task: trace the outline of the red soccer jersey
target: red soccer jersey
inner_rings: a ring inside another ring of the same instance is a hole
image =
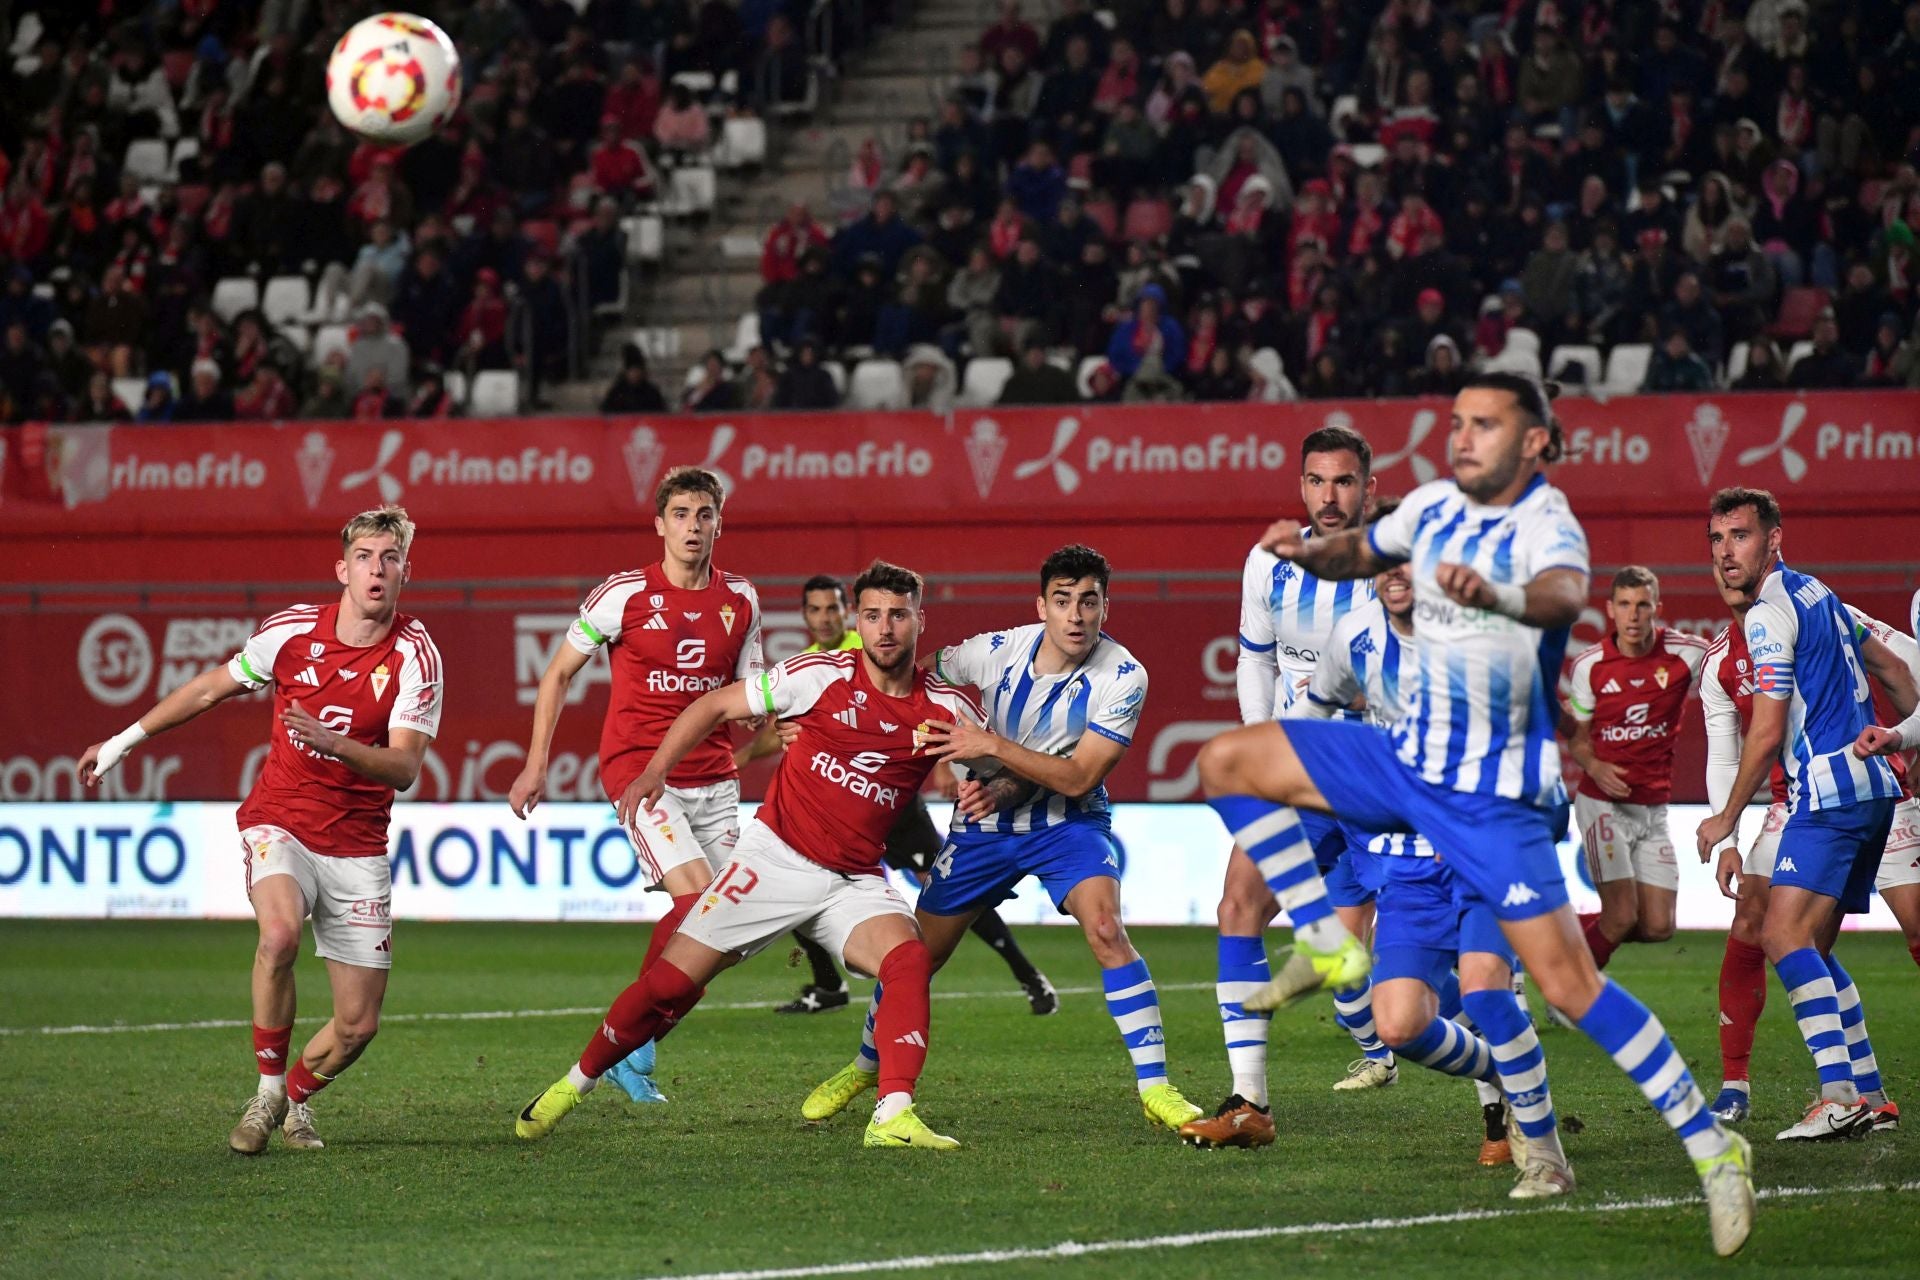
[[[384,855],[394,790],[294,741],[282,717],[293,701],[333,730],[367,746],[387,747],[391,729],[408,729],[436,736],[442,711],[442,671],[439,653],[419,620],[399,614],[386,638],[366,648],[344,644],[335,633],[339,605],[298,605],[265,620],[227,665],[232,678],[251,689],[273,687],[273,722],[267,759],[237,815],[240,828],[263,824],[282,827],[315,854],[349,857]]]
[[[912,695],[901,699],[881,692],[867,679],[862,654],[856,650],[801,654],[767,670],[748,692],[753,711],[798,722],[801,733],[782,758],[757,816],[790,846],[811,861],[844,874],[878,873],[886,835],[903,809],[919,790],[936,762],[916,750],[915,727],[926,721],[956,722],[962,714],[978,725],[986,719],[973,699],[925,670],[916,670]]]
[[[566,637],[577,651],[588,654],[606,645],[611,666],[611,695],[599,746],[599,776],[608,799],[615,799],[640,774],[678,715],[702,694],[762,670],[761,615],[757,594],[746,578],[712,569],[707,587],[693,591],[672,586],[659,563],[644,570],[614,574],[588,596]],[[667,781],[677,787],[701,787],[737,776],[728,730],[723,725],[679,763]]]
[[[1717,733],[1718,708],[1730,705],[1737,718],[1737,731],[1742,738],[1751,723],[1754,689],[1753,672],[1743,627],[1730,626],[1721,630],[1710,644],[1702,675],[1702,702],[1709,738]],[[1771,803],[1786,804],[1789,798],[1788,782],[1782,765],[1776,760],[1770,772]],[[1732,754],[1737,758],[1737,748]]]
[[[1686,699],[1700,671],[1708,645],[1697,638],[1658,627],[1648,653],[1634,658],[1620,652],[1612,634],[1574,658],[1568,707],[1575,720],[1591,722],[1592,747],[1597,758],[1620,769],[1630,791],[1624,802],[1642,805],[1665,804],[1671,797],[1673,756]],[[1580,793],[1599,800],[1610,799],[1589,777],[1579,785]]]

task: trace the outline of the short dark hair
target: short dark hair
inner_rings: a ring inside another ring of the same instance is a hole
[[[1736,486],[1721,489],[1714,494],[1710,502],[1710,518],[1726,516],[1745,507],[1752,507],[1763,528],[1769,530],[1780,527],[1782,520],[1781,507],[1769,490]]]
[[[1111,572],[1109,562],[1100,553],[1082,544],[1071,544],[1056,550],[1048,556],[1040,567],[1039,590],[1043,596],[1052,582],[1060,580],[1077,581],[1090,577],[1096,580],[1103,595],[1107,593]]]
[[[1400,507],[1402,500],[1399,496],[1388,496],[1376,499],[1366,517],[1367,523],[1372,523],[1383,519],[1392,514]]]
[[[1559,383],[1540,380],[1523,374],[1506,372],[1483,372],[1470,377],[1462,384],[1462,390],[1478,389],[1504,391],[1513,396],[1522,414],[1534,424],[1548,428],[1550,441],[1540,460],[1549,463],[1557,462],[1564,454],[1564,438],[1561,426],[1551,409],[1552,400],[1560,393]]]
[[[1335,425],[1322,427],[1307,435],[1301,445],[1301,460],[1303,475],[1307,457],[1315,453],[1350,451],[1359,459],[1362,475],[1370,473],[1373,452],[1365,438],[1351,428]]]
[[[876,558],[855,580],[851,589],[855,605],[867,590],[876,590],[911,597],[917,604],[923,597],[924,581],[919,574],[909,569]]]
[[[1657,575],[1649,568],[1634,563],[1620,567],[1614,574],[1609,587],[1609,597],[1623,589],[1644,588],[1657,598],[1659,594],[1659,583]]]
[[[836,593],[844,606],[848,599],[846,585],[838,578],[828,574],[817,574],[807,579],[802,588],[802,604],[804,605],[808,596],[817,591],[831,591]]]
[[[655,496],[656,515],[663,517],[673,496],[684,493],[700,493],[712,497],[716,513],[724,509],[725,489],[723,482],[712,472],[694,466],[681,466],[670,469],[657,486]]]

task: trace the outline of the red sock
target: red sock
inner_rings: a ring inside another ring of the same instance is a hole
[[[1620,944],[1606,937],[1601,928],[1601,917],[1597,914],[1579,917],[1587,944],[1598,968],[1604,968]]]
[[[696,987],[687,975],[670,962],[659,960],[615,999],[601,1027],[584,1050],[579,1062],[582,1073],[596,1079],[642,1044],[659,1036],[697,1003],[704,989]]]
[[[1917,965],[1920,965],[1920,940],[1909,944],[1908,950]]]
[[[320,1075],[309,1068],[303,1059],[295,1061],[287,1072],[287,1095],[291,1102],[302,1103],[332,1082],[333,1078]]]
[[[1719,978],[1720,1036],[1724,1080],[1747,1080],[1757,1022],[1765,1006],[1767,990],[1767,963],[1763,948],[1728,937]]]
[[[252,1028],[254,1051],[259,1075],[284,1075],[287,1071],[292,1026],[274,1029],[262,1028],[256,1024]]]
[[[895,946],[883,959],[878,976],[886,994],[876,1012],[874,1037],[879,1059],[878,1097],[884,1098],[897,1091],[912,1095],[927,1058],[930,1026],[930,953],[918,939]]]
[[[702,894],[692,893],[673,897],[670,910],[654,925],[639,973],[644,975],[657,958]]]

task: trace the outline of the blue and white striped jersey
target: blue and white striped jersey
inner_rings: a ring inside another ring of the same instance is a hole
[[[1304,695],[1320,653],[1336,621],[1375,599],[1371,580],[1326,582],[1256,546],[1249,553],[1243,573],[1237,680],[1242,723],[1257,723],[1289,715]]]
[[[1394,730],[1400,760],[1428,783],[1460,792],[1497,796],[1545,807],[1566,802],[1555,732],[1557,685],[1569,631],[1543,631],[1496,612],[1457,605],[1438,587],[1436,573],[1440,563],[1468,564],[1493,585],[1524,585],[1545,571],[1561,569],[1590,573],[1587,539],[1562,494],[1537,474],[1512,507],[1488,507],[1469,499],[1451,479],[1427,483],[1414,490],[1392,514],[1368,527],[1369,545],[1387,562],[1411,562],[1415,597],[1417,691],[1408,714]]]
[[[1335,625],[1317,664],[1304,700],[1303,716],[1327,719],[1350,707],[1356,698],[1364,698],[1366,719],[1388,731],[1407,714],[1419,675],[1412,640],[1393,630],[1383,604],[1376,600],[1343,616]],[[1400,833],[1377,835],[1367,845],[1369,852],[1386,855],[1432,857],[1436,852],[1422,836]]]
[[[1757,695],[1788,701],[1788,724],[1780,755],[1789,781],[1789,810],[1794,813],[1839,808],[1879,798],[1898,798],[1900,787],[1885,758],[1858,759],[1850,749],[1862,730],[1875,722],[1871,691],[1860,653],[1860,629],[1839,599],[1817,579],[1778,564],[1765,580],[1746,617],[1745,628]]]
[[[1038,675],[1032,669],[1044,636],[1044,624],[1035,623],[1005,631],[980,634],[938,652],[935,671],[948,682],[978,687],[991,731],[1033,751],[1068,757],[1088,731],[1129,747],[1144,709],[1149,679],[1144,668],[1128,650],[1103,633],[1085,660],[1075,669],[1056,675]],[[1110,825],[1110,802],[1104,784],[1078,800],[1043,789],[1023,805],[976,823],[964,821],[956,809],[953,832],[1023,833],[1077,820]]]

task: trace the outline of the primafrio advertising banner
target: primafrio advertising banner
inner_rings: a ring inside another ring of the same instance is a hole
[[[396,805],[389,854],[393,870],[392,913],[402,920],[646,921],[659,918],[668,904],[663,894],[645,892],[633,853],[606,805],[549,803],[521,822],[502,804]],[[247,852],[239,842],[231,803],[14,804],[0,809],[0,917],[131,918],[245,918],[251,914],[245,890]],[[1122,804],[1114,812],[1126,918],[1134,924],[1211,925],[1230,846],[1212,810],[1198,804]],[[1684,929],[1725,929],[1733,911],[1693,852],[1693,829],[1708,814],[1704,807],[1680,805],[1668,811],[1680,874],[1678,923]],[[1036,883],[1028,880],[1001,913],[1015,924],[1066,923]],[[1577,910],[1599,908],[1577,846],[1570,838],[1560,843],[1561,865]],[[1877,897],[1870,915],[1849,918],[1851,927],[1883,929],[1898,927]],[[894,871],[893,879],[911,899],[919,889],[911,878]],[[1757,833],[1763,810],[1755,809],[1743,824],[1743,834]],[[935,821],[944,827],[948,811],[936,804]]]

